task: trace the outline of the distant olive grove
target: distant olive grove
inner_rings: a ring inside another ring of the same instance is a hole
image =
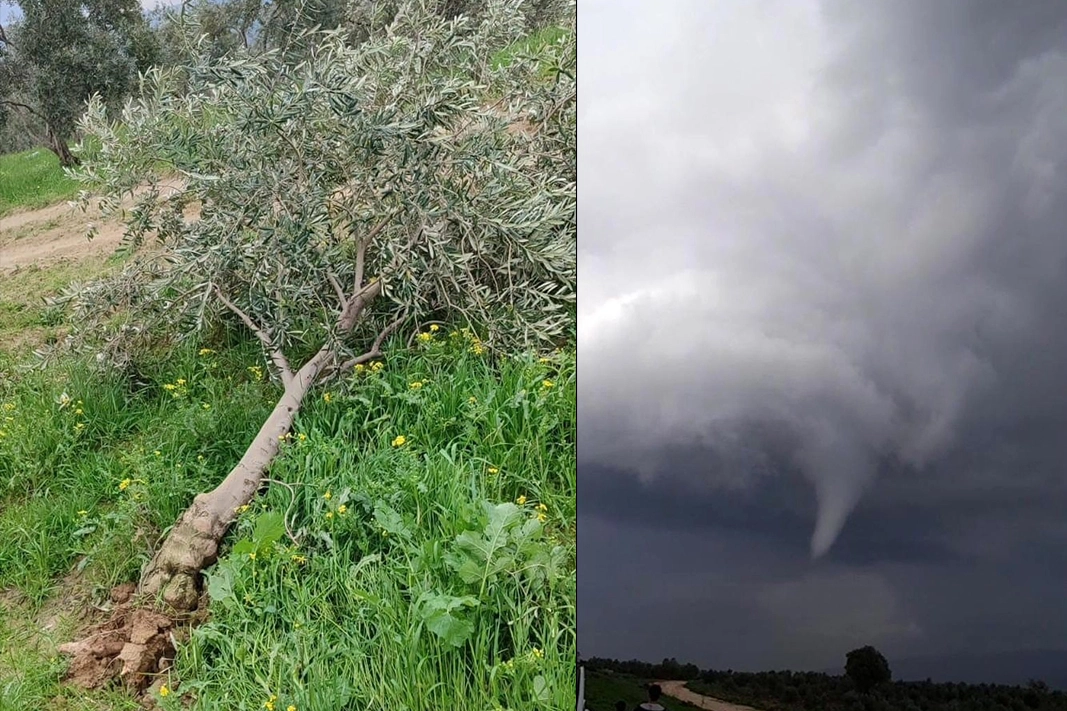
[[[1067,710],[1067,693],[1049,689],[1043,682],[1035,680],[1026,686],[950,683],[886,681],[880,679],[882,656],[870,647],[852,651],[850,670],[860,675],[858,679],[845,674],[838,676],[815,672],[774,671],[753,673],[728,670],[701,670],[696,665],[665,658],[661,663],[592,658],[583,661],[589,675],[587,682],[594,689],[609,678],[631,678],[637,683],[649,680],[686,680],[688,688],[698,693],[768,711],[1024,711],[1028,709]]]
[[[184,0],[145,14],[138,0],[15,0],[8,20],[0,22],[0,155],[42,145],[57,155],[64,166],[76,165],[78,158],[70,149],[86,101],[96,93],[110,112],[117,112],[123,101],[137,88],[139,75],[154,66],[178,65],[194,56],[215,58],[276,51],[295,64],[311,49],[292,40],[313,27],[342,30],[354,44],[363,40],[397,10],[398,0]],[[570,3],[566,0],[529,0],[522,4],[527,28],[531,32],[551,24]],[[448,19],[461,14],[476,18],[493,3],[482,0],[429,0],[435,11]],[[195,46],[182,39],[192,34],[200,38]]]

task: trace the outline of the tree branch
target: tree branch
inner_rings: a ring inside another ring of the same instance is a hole
[[[360,355],[345,362],[339,366],[339,370],[343,371],[351,368],[357,365],[382,356],[381,347],[385,340],[390,335],[400,326],[407,317],[406,310],[402,315],[388,325],[379,333],[371,347],[368,351]]]
[[[368,304],[381,293],[382,289],[381,279],[369,284],[356,294],[346,303],[338,321],[338,327],[344,333],[350,332]]]
[[[365,254],[368,246],[387,225],[392,220],[392,215],[389,215],[372,228],[364,237],[360,239],[357,249],[356,262],[356,269],[354,278],[353,293],[353,299],[358,294],[363,287],[363,282],[365,266]]]
[[[339,302],[340,307],[343,311],[346,306],[348,300],[336,276],[331,269],[327,271],[327,276],[334,290]]]
[[[44,116],[31,106],[22,102],[5,99],[0,99],[0,104],[4,104],[16,107],[22,108],[29,112],[43,121],[47,122]]]
[[[271,332],[260,327],[242,310],[224,296],[218,286],[214,286],[214,290],[217,296],[234,314],[238,316],[263,344],[280,374],[284,386],[288,386],[294,377],[287,359],[281,349],[274,344]]]

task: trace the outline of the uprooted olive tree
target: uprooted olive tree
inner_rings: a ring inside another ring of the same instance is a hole
[[[88,152],[81,175],[106,210],[117,210],[133,196],[126,218],[130,262],[114,277],[80,288],[71,298],[80,334],[93,334],[102,357],[118,358],[139,334],[193,337],[224,319],[240,325],[256,338],[283,394],[240,460],[214,490],[197,495],[143,571],[139,589],[181,611],[196,607],[200,572],[213,561],[237,508],[253,498],[311,386],[382,354],[385,339],[433,320],[461,321],[477,328],[487,347],[508,350],[569,337],[573,333],[576,292],[576,81],[574,24],[564,40],[502,66],[490,57],[519,38],[524,26],[517,2],[492,2],[477,24],[440,19],[427,0],[405,2],[386,29],[357,46],[348,46],[340,33],[317,34],[301,64],[289,65],[273,53],[147,73],[138,99],[130,101],[118,121],[109,122],[99,101],[91,101],[81,129],[97,149]],[[183,210],[199,204],[199,219],[185,219]]]

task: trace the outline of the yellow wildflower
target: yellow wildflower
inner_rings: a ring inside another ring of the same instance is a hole
[[[83,517],[87,516],[88,513],[87,510],[80,510],[77,512],[78,516]]]
[[[473,396],[472,396],[468,398],[468,402],[471,404],[476,404],[477,402],[477,398]]]
[[[432,324],[429,328],[431,332],[436,332],[440,330],[440,326],[436,324]]]
[[[292,555],[291,560],[300,564],[305,564],[307,560],[305,556],[299,555]]]
[[[496,467],[489,467],[487,471],[490,475],[494,475],[498,473],[499,469]]]
[[[8,402],[10,403],[4,403],[3,406],[3,410],[7,412],[13,411],[16,407],[17,406],[13,403]]]
[[[331,519],[334,517],[334,513],[332,512],[328,512],[325,514],[325,518],[327,519]]]
[[[81,415],[83,414],[83,410],[82,408],[78,408],[74,411],[76,415]]]
[[[81,431],[85,427],[84,423],[77,423],[75,427],[76,431]]]
[[[256,558],[256,553],[254,552],[250,552],[248,555],[249,559],[254,561]]]
[[[372,363],[370,367],[373,372],[379,372],[384,368],[384,364],[379,361],[375,361],[377,362]]]
[[[164,390],[173,391],[175,390],[177,386],[173,384],[169,383],[168,383],[163,386]]]
[[[534,648],[532,651],[533,656],[538,659],[543,658],[544,655],[542,650],[538,648]]]
[[[237,513],[243,513],[247,512],[250,508],[248,504],[247,504],[239,506],[235,509]]]
[[[415,390],[422,388],[424,384],[422,381],[414,381],[409,384],[409,388]]]
[[[274,704],[277,699],[277,695],[271,694],[268,700],[264,702],[263,707],[267,709],[267,711],[274,711]]]
[[[289,705],[286,710],[287,711],[297,711],[297,707],[294,705]]]
[[[343,515],[345,514],[347,510],[347,506],[343,504],[339,506],[337,510],[338,514]]]
[[[302,442],[306,441],[307,437],[305,433],[299,433],[298,436],[298,440]]]
[[[185,385],[187,381],[182,378],[180,378],[176,380],[176,385],[181,386]]]
[[[538,358],[538,362],[542,364],[546,364],[551,362],[550,359],[546,357]]]
[[[400,447],[404,445],[407,441],[405,436],[399,434],[392,442],[392,447]]]
[[[164,698],[170,694],[170,690],[165,683],[159,688],[159,695]]]
[[[207,348],[201,348],[198,352],[199,356],[204,356],[209,355],[214,353],[213,349]]]
[[[546,512],[547,510],[547,506],[543,503],[539,503],[536,508],[540,511],[542,512]]]
[[[424,343],[431,341],[433,338],[433,334],[426,332],[417,334],[417,340]]]
[[[482,355],[485,351],[484,347],[480,341],[474,341],[470,349],[473,354],[478,355]]]
[[[324,493],[323,498],[327,500],[329,500],[332,498],[332,494],[328,489],[328,491]]]
[[[521,495],[516,499],[516,503],[521,506],[525,504],[527,500],[527,498],[525,495]]]
[[[332,401],[332,397],[331,393],[328,392],[323,394],[323,399],[326,403],[330,403]]]
[[[543,512],[539,512],[537,515],[537,520],[541,523],[545,523],[547,520],[547,515]]]
[[[542,387],[545,389],[552,388],[554,385],[553,381],[545,379],[542,383]]]
[[[130,485],[132,481],[128,478],[121,480],[119,487],[120,491],[125,491]]]
[[[206,410],[210,410],[211,409],[211,405],[207,403],[203,403],[202,405],[202,409]]]
[[[154,453],[155,456],[158,457],[162,454],[160,450],[155,450]]]
[[[365,367],[362,363],[354,365],[354,369],[357,374],[361,374],[365,371]]]

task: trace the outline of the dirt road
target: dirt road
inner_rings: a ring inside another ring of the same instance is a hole
[[[121,243],[125,228],[118,218],[104,220],[96,207],[85,213],[72,207],[65,201],[45,208],[20,211],[0,217],[0,274],[31,265],[42,266],[64,260],[76,261],[88,256],[112,253]],[[185,208],[186,221],[199,220],[199,206],[194,204]],[[166,195],[181,188],[182,182],[160,185],[162,194]],[[91,242],[86,238],[86,227],[90,222],[97,226],[97,234]],[[122,204],[127,208],[133,204],[133,198],[127,197]],[[140,194],[145,188],[139,188],[134,194]]]
[[[0,273],[32,265],[43,265],[64,259],[76,260],[94,254],[109,253],[118,247],[123,234],[123,225],[113,221],[101,221],[99,215],[81,213],[64,202],[59,204],[34,210],[16,212],[0,218]],[[98,233],[91,243],[86,236],[86,227],[89,222],[95,222],[98,226]]]
[[[698,694],[688,689],[685,685],[686,681],[659,681],[658,683],[662,688],[664,695],[692,704],[709,711],[759,711],[748,706],[734,704]]]

